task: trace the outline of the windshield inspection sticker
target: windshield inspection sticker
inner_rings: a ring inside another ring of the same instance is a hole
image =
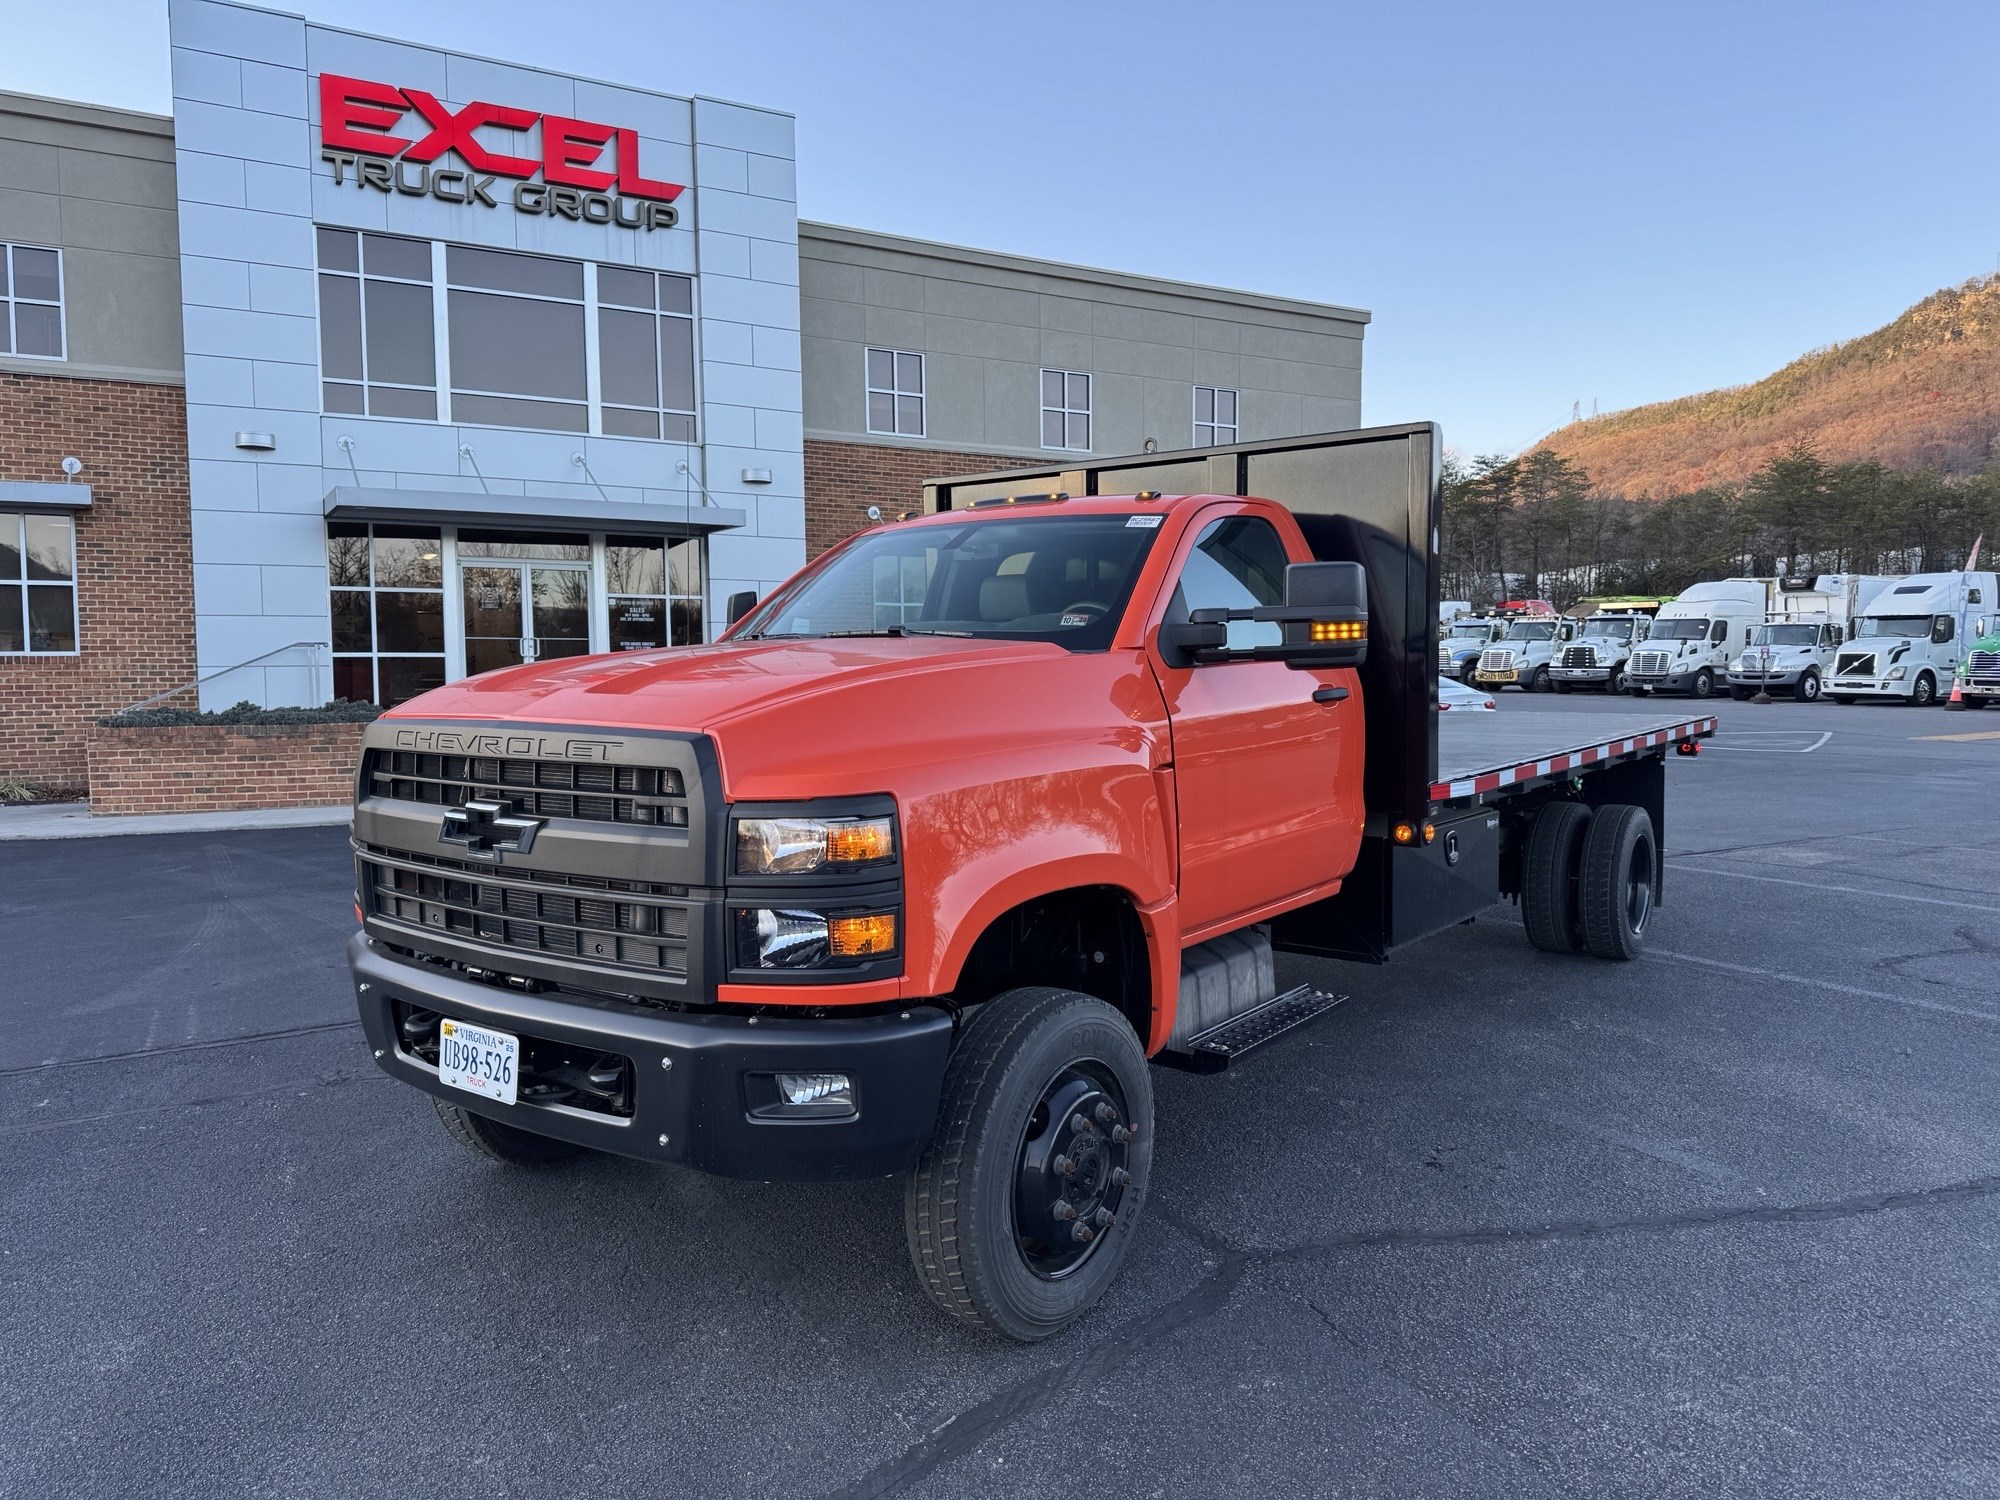
[[[1088,625],[1091,619],[1088,615],[1080,613],[1065,613],[1060,616],[1059,624],[1063,627],[1074,627]]]
[[[1164,516],[1158,514],[1139,514],[1129,517],[1126,523],[1127,528],[1155,529],[1160,526]]]

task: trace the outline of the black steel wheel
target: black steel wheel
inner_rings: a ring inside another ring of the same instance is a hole
[[[588,1149],[568,1142],[525,1131],[431,1096],[435,1111],[447,1134],[460,1144],[490,1160],[510,1165],[529,1166],[547,1165],[572,1158]]]
[[[1692,696],[1699,699],[1706,699],[1713,693],[1715,680],[1712,670],[1705,667],[1698,670],[1692,679],[1691,690]]]
[[[1622,665],[1613,669],[1612,673],[1606,684],[1605,691],[1609,694],[1621,694],[1627,691],[1628,679],[1626,668]]]
[[[1751,688],[1739,686],[1730,686],[1730,695],[1733,700],[1739,702],[1748,702],[1753,695]]]
[[[1078,992],[1033,986],[1008,992],[978,1007],[957,1041],[947,1068],[936,1129],[905,1189],[905,1221],[910,1253],[920,1282],[937,1305],[968,1323],[1022,1342],[1047,1338],[1087,1312],[1114,1278],[1134,1236],[1148,1181],[1152,1122],[1151,1079],[1142,1047],[1130,1024],[1112,1005]]]
[[[1525,686],[1528,692],[1546,692],[1553,686],[1548,667],[1544,665],[1535,668]]]
[[[1561,954],[1579,953],[1585,946],[1580,922],[1577,888],[1583,846],[1591,820],[1591,811],[1580,803],[1550,802],[1537,812],[1531,825],[1523,857],[1521,907],[1530,944],[1543,951]]]
[[[1589,951],[1602,959],[1633,960],[1642,953],[1646,931],[1659,896],[1657,846],[1650,817],[1643,808],[1626,804],[1609,804],[1595,811],[1583,848],[1577,892],[1582,929]]]

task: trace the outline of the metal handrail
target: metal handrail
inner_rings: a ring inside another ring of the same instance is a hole
[[[216,670],[174,688],[114,711],[118,715],[146,708],[233,672],[291,650],[304,648],[316,650],[328,649],[328,643],[319,641],[300,641],[276,648],[226,668]]]

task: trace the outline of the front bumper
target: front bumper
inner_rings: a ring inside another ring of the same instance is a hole
[[[1728,686],[1742,688],[1759,688],[1767,685],[1772,687],[1793,688],[1797,686],[1803,674],[1803,669],[1795,667],[1788,669],[1775,669],[1768,674],[1731,672],[1726,675]]]
[[[1588,667],[1550,667],[1551,676],[1556,682],[1573,683],[1593,683],[1600,684],[1608,682],[1612,675],[1612,669],[1608,666]]]
[[[377,1062],[388,1075],[469,1110],[537,1134],[650,1161],[671,1161],[725,1177],[783,1180],[883,1177],[908,1169],[932,1133],[953,1029],[948,1013],[923,1004],[866,1016],[822,1018],[737,1012],[673,1012],[500,988],[407,958],[357,932],[347,947],[362,1023]],[[631,1063],[630,1112],[625,1114],[525,1101],[509,1106],[443,1085],[431,1063],[404,1048],[396,1020],[398,1004],[520,1036],[524,1041],[622,1057]],[[751,1113],[763,1079],[779,1072],[843,1072],[854,1080],[857,1110],[845,1118],[764,1118]]]

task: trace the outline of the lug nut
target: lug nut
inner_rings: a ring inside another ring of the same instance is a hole
[[[1096,1233],[1089,1225],[1079,1222],[1072,1226],[1072,1237],[1075,1241],[1086,1244],[1095,1239]]]
[[[1057,1155],[1050,1165],[1059,1176],[1069,1176],[1075,1169],[1075,1163],[1066,1155]]]
[[[1110,1175],[1110,1182],[1115,1186],[1122,1187],[1129,1186],[1132,1180],[1129,1171],[1120,1167],[1113,1169]]]
[[[1097,1129],[1095,1124],[1080,1112],[1073,1114],[1070,1123],[1073,1130],[1085,1134],[1097,1134]]]
[[[1097,1228],[1102,1229],[1110,1227],[1115,1221],[1115,1216],[1109,1208],[1100,1207],[1093,1216],[1092,1221]]]
[[[1109,1102],[1099,1103],[1094,1113],[1098,1123],[1109,1126],[1118,1122],[1117,1110]]]
[[[1052,1207],[1051,1211],[1054,1218],[1060,1221],[1075,1220],[1078,1216],[1077,1209],[1065,1199],[1058,1199]]]
[[[1135,1132],[1122,1125],[1112,1128],[1111,1137],[1114,1142],[1121,1145],[1129,1144],[1135,1137]]]

